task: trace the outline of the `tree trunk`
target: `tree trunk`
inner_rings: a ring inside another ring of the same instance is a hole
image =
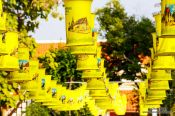
[[[1,116],[8,116],[7,112],[7,108],[5,107],[1,107]]]

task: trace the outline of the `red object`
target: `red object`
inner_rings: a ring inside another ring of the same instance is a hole
[[[110,58],[109,55],[108,57],[107,55],[106,58],[109,62]]]
[[[167,6],[165,10],[167,12],[165,13],[170,13],[170,10]]]

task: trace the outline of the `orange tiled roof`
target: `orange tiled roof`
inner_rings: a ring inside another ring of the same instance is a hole
[[[38,45],[36,51],[36,57],[38,57],[45,54],[49,49],[61,49],[65,48],[65,44],[67,43],[38,43]]]

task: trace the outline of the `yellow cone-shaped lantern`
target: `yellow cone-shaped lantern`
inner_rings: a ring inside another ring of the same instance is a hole
[[[158,105],[162,104],[162,100],[161,99],[159,100],[146,100],[145,104],[152,105]]]
[[[147,90],[148,94],[147,97],[150,98],[161,98],[166,97],[166,91],[164,90]]]
[[[2,0],[0,0],[0,14],[2,14]]]
[[[65,10],[66,24],[66,28],[67,44],[68,46],[81,45],[93,45],[92,30],[93,26],[92,25],[94,21],[92,18],[91,9],[92,0],[64,0],[65,6]]]
[[[29,72],[21,72],[21,73],[18,71],[14,71],[10,73],[10,80],[15,81],[29,81],[33,80],[33,79],[38,77],[37,72],[38,74],[39,62],[38,60],[30,60],[29,63]]]
[[[102,90],[106,89],[105,86],[105,84],[103,80],[101,79],[97,79],[96,78],[89,80],[87,83],[87,89],[90,90],[88,89],[93,89],[97,90],[100,89],[98,90],[104,89]]]
[[[80,54],[85,55],[95,55],[97,51],[97,45],[95,44],[93,45],[89,46],[91,45],[87,46],[76,46],[70,47],[71,51],[71,54],[80,55]]]
[[[3,37],[3,34],[0,34],[0,55],[7,55],[8,54],[8,50],[4,40],[3,39],[4,35]]]
[[[0,33],[4,33],[6,30],[6,19],[7,15],[6,17],[7,14],[6,13],[2,13],[0,16]]]
[[[154,55],[159,56],[174,56],[175,54],[175,50],[174,52],[175,48],[175,43],[174,45],[175,41],[175,38],[170,37],[172,38],[168,37],[166,38],[159,38],[159,42],[156,54]]]
[[[29,74],[32,79],[38,76],[39,66],[39,61],[37,60],[29,60]]]
[[[97,59],[95,55],[79,55],[78,57],[77,66],[77,70],[94,70],[98,69]]]
[[[158,56],[158,57],[154,59],[156,60],[154,60],[152,69],[155,70],[164,70],[175,69],[175,60],[174,56]]]
[[[5,43],[7,48],[5,49],[7,49],[9,54],[15,54],[16,51],[17,53],[18,43],[18,33],[16,32],[7,32],[5,35]]]
[[[153,46],[153,50],[154,52],[153,53],[157,51],[157,40],[158,42],[156,33],[150,33],[152,34]]]
[[[159,13],[155,14],[154,13],[155,22],[157,35],[160,36],[161,36],[161,14]]]
[[[0,70],[7,71],[15,71],[19,70],[18,59],[16,57],[8,55],[2,55],[4,56],[0,56]]]
[[[175,1],[173,0],[162,0],[161,8],[162,12],[161,10],[162,16],[162,35],[175,35],[175,30],[174,26],[175,28],[174,21],[175,23],[174,18],[174,9]]]
[[[166,81],[171,80],[172,80],[171,75],[171,71],[159,70],[153,70],[151,73],[151,80],[153,81],[157,81],[155,80],[159,81],[163,80],[161,81],[166,80],[168,80]]]
[[[170,89],[169,86],[169,82],[165,80],[166,81],[151,81],[149,88],[152,90],[152,89],[157,90],[166,90]]]
[[[28,73],[29,71],[29,48],[18,48],[18,53],[19,65],[20,69],[19,72],[22,73]]]
[[[104,75],[105,71],[104,67],[103,69],[93,70],[84,70],[82,74],[82,78],[102,78]]]
[[[23,83],[20,84],[21,88],[21,90],[34,91],[38,91],[39,86],[38,85],[37,81],[35,80],[31,80],[33,81],[30,81]]]

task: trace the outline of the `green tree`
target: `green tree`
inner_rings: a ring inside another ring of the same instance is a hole
[[[150,55],[150,51],[149,50],[152,46],[152,40],[151,33],[155,31],[153,24],[148,18],[142,17],[141,20],[136,20],[134,16],[127,16],[123,8],[120,4],[119,1],[114,1],[112,0],[111,2],[107,3],[105,7],[97,11],[97,20],[99,21],[100,27],[100,31],[105,34],[105,38],[107,39],[107,42],[101,44],[103,48],[102,51],[102,58],[103,56],[106,60],[105,65],[107,67],[108,75],[109,76],[111,80],[120,80],[123,78],[131,80],[135,80],[135,77],[141,78],[145,78],[145,75],[143,74],[141,72],[141,66],[142,65],[138,64],[139,60],[138,55],[142,54],[145,55]],[[119,74],[119,73],[122,69],[123,70],[124,74]],[[138,76],[136,75],[137,73],[141,73],[142,74]]]
[[[38,18],[43,19],[47,19],[50,12],[56,12],[58,5],[58,1],[60,0],[3,0],[3,11],[6,12],[7,12],[9,19],[8,17],[7,24],[9,26],[7,26],[9,30],[16,30],[16,28],[18,32],[20,32],[25,31],[23,32],[35,31],[36,27],[37,29],[39,25],[39,21]]]
[[[26,116],[50,116],[50,110],[46,107],[43,106],[39,103],[32,102],[28,107],[27,105],[26,112]]]
[[[18,86],[19,86],[18,84],[14,82],[12,83],[13,82],[8,82],[8,80],[4,77],[7,77],[8,73],[4,71],[1,71],[0,74],[0,110],[1,108],[0,113],[1,116],[6,116],[6,111],[10,108],[15,108],[16,106],[17,101],[25,99],[24,98],[23,93],[20,92]]]
[[[65,85],[65,82],[76,81],[82,81],[81,76],[81,72],[76,70],[76,65],[77,59],[76,61],[76,56],[72,55],[70,51],[71,50],[65,49],[56,50],[52,49],[51,50],[47,52],[44,56],[39,58],[40,64],[41,62],[46,69],[46,73],[50,75],[52,75],[52,79],[57,81],[62,84]]]

